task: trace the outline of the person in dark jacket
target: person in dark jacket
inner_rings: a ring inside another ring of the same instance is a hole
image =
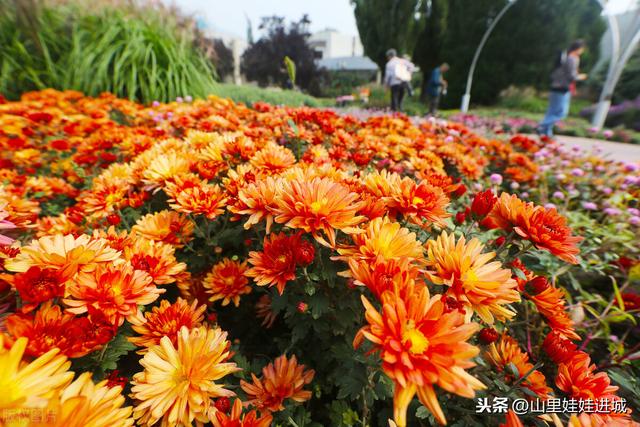
[[[568,49],[560,54],[556,62],[555,67],[551,75],[551,85],[549,97],[549,105],[546,113],[538,128],[538,132],[549,137],[553,137],[553,130],[555,123],[563,119],[568,115],[572,93],[575,92],[575,82],[587,79],[587,75],[579,73],[579,67],[580,57],[585,49],[585,42],[582,40],[577,40],[572,43]]]
[[[429,113],[433,116],[437,115],[437,110],[439,106],[441,97],[446,91],[448,82],[444,79],[444,75],[449,69],[448,63],[444,63],[433,69],[430,75],[427,87],[427,91],[429,98],[429,105],[430,103]]]

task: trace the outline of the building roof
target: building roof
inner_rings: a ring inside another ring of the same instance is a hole
[[[354,71],[377,71],[378,69],[377,64],[367,57],[361,56],[351,56],[347,57],[324,58],[319,60],[317,63],[320,68],[324,68],[331,71],[343,70]]]

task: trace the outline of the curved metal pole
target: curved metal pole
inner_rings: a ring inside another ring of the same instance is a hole
[[[615,27],[611,29],[613,35],[617,35],[617,40],[611,41],[618,44],[617,49],[614,45],[606,79],[602,89],[597,107],[592,120],[592,124],[595,128],[600,129],[604,126],[611,103],[614,91],[617,84],[628,61],[640,42],[640,28],[636,29],[636,32],[629,42],[621,56],[620,55],[620,37],[619,30],[616,19],[612,17]]]
[[[466,113],[468,111],[471,97],[470,93],[471,89],[474,71],[481,52],[488,38],[502,17],[518,0],[509,0],[508,2],[498,14],[492,22],[484,34],[475,52],[469,72],[467,80],[465,93],[462,99],[461,111]]]

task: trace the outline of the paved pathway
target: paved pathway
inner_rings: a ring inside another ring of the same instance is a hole
[[[627,162],[640,162],[640,144],[630,144],[579,137],[563,136],[561,135],[556,137],[557,141],[564,145],[571,147],[577,145],[588,151],[592,149],[595,146],[600,146],[602,150],[602,156],[612,160]]]

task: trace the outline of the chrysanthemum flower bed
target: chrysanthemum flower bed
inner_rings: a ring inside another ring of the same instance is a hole
[[[402,116],[373,117],[365,121],[311,108],[284,108],[261,104],[250,108],[217,98],[143,106],[107,95],[95,99],[73,92],[44,91],[25,95],[21,102],[0,104],[0,229],[0,310],[0,425],[118,426],[133,425],[295,426],[414,425],[455,422],[459,425],[630,425],[637,396],[612,384],[606,368],[633,373],[638,356],[636,321],[640,298],[633,294],[637,271],[636,223],[616,221],[618,241],[604,248],[587,223],[610,224],[574,194],[551,206],[549,191],[564,181],[543,167],[555,149],[521,136],[506,140],[485,139],[462,126],[443,122],[413,122]],[[608,186],[625,180],[616,209],[633,209],[640,182],[636,171],[602,161]],[[543,412],[507,410],[516,401],[548,406]],[[615,280],[597,293],[590,286],[608,275]],[[563,412],[548,405],[575,402]],[[555,208],[583,216],[568,219]],[[595,175],[584,188],[598,188]]]

